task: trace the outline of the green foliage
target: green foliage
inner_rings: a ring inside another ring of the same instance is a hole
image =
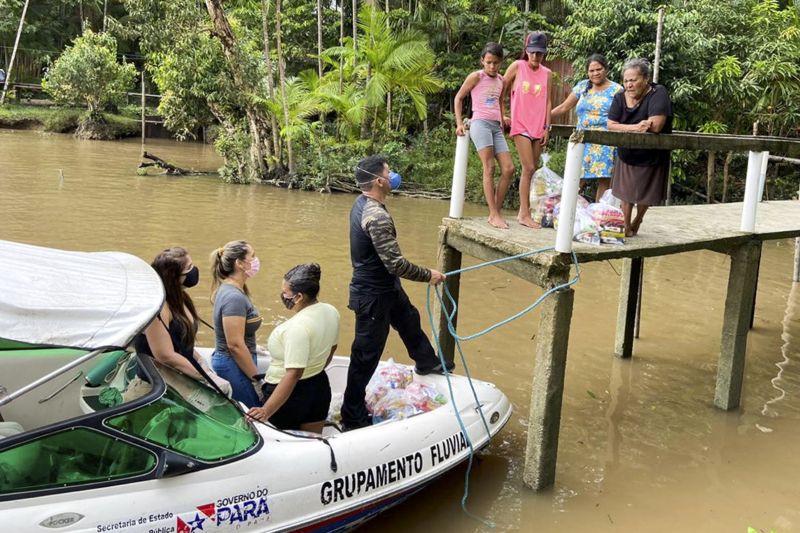
[[[117,63],[116,58],[117,45],[113,37],[104,33],[95,33],[87,29],[84,34],[76,39],[54,63],[42,82],[43,89],[60,103],[77,105],[86,104],[90,116],[95,116],[106,106],[123,102],[125,97],[125,93],[132,85],[136,73],[134,65]]]
[[[80,108],[10,105],[4,105],[0,110],[0,127],[20,128],[31,127],[39,127],[46,132],[61,133],[74,132],[82,121],[87,118],[87,110]],[[140,122],[136,119],[126,116],[108,113],[103,113],[101,117],[110,138],[138,136],[140,132]]]
[[[234,126],[230,126],[224,129],[219,129],[214,143],[215,147],[224,160],[223,167],[219,168],[219,172],[224,181],[231,183],[246,183],[245,176],[247,175],[245,168],[248,163],[248,152],[251,141],[245,124],[241,123]]]
[[[748,134],[757,120],[762,134],[798,136],[800,120],[800,14],[797,0],[697,0],[693,2],[640,0],[546,0],[531,3],[533,11],[525,13],[519,0],[436,0],[406,3],[362,2],[357,18],[357,43],[353,43],[351,2],[322,3],[322,54],[317,49],[317,0],[282,0],[282,41],[288,120],[284,118],[281,91],[268,95],[267,79],[277,88],[278,61],[275,38],[275,0],[225,1],[225,14],[236,38],[233,61],[226,59],[204,3],[193,0],[124,0],[110,3],[109,33],[120,39],[120,51],[141,51],[156,91],[163,95],[159,109],[168,127],[180,137],[190,137],[201,127],[214,127],[219,133],[215,142],[225,161],[222,174],[230,181],[246,181],[245,176],[262,177],[250,157],[254,147],[247,111],[254,107],[267,118],[262,137],[271,141],[274,118],[279,147],[266,159],[271,169],[263,177],[284,176],[289,140],[294,147],[296,176],[285,177],[292,186],[323,189],[333,180],[350,179],[355,162],[368,153],[387,152],[407,183],[448,190],[451,176],[454,140],[452,128],[453,97],[468,73],[479,68],[479,52],[488,40],[502,43],[508,64],[519,55],[526,30],[546,30],[551,36],[551,59],[563,58],[574,63],[576,75],[565,84],[584,78],[584,60],[590,53],[602,52],[611,64],[611,78],[619,80],[623,61],[634,56],[654,58],[658,6],[666,8],[660,78],[673,96],[676,128],[711,133]],[[34,59],[45,60],[81,32],[78,12],[99,28],[103,4],[61,0],[43,0],[31,3],[21,47],[44,50]],[[706,154],[676,151],[672,172],[691,189],[695,175],[705,176]],[[0,44],[12,45],[23,0],[0,0]],[[468,197],[482,200],[480,161],[470,150]],[[790,191],[798,172],[785,166],[775,178],[772,192]],[[264,61],[263,5],[269,6],[271,72]],[[71,130],[75,112],[47,115],[53,129]],[[731,176],[741,176],[739,157],[731,164]],[[552,149],[554,170],[564,148]],[[729,193],[735,198],[741,186],[732,181]],[[340,8],[343,12],[344,36],[340,38]],[[322,76],[317,71],[317,56],[323,60]]]

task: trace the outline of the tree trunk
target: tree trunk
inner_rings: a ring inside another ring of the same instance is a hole
[[[289,128],[289,116],[288,103],[286,99],[286,94],[285,87],[286,83],[285,78],[285,70],[282,52],[282,39],[281,20],[282,16],[281,7],[281,0],[276,0],[276,35],[278,62],[279,80],[281,93],[285,127]],[[286,139],[288,166],[289,173],[294,174],[295,170],[295,166],[291,136],[287,136]]]
[[[357,51],[357,22],[358,0],[352,0],[352,31],[353,49]]]
[[[343,41],[344,37],[345,20],[344,13],[344,3],[340,0],[340,33],[339,46],[341,47],[345,46]],[[339,94],[343,93],[343,57],[344,56],[340,55],[339,66]]]
[[[716,152],[712,151],[708,151],[707,168],[707,203],[713,203],[715,184],[715,167],[716,159],[715,161]]]
[[[267,171],[264,157],[263,146],[263,137],[268,128],[266,119],[261,108],[251,102],[250,96],[256,93],[257,89],[241,69],[242,62],[238,59],[238,47],[230,25],[225,15],[221,0],[204,0],[213,25],[212,34],[220,41],[227,63],[232,75],[235,86],[243,96],[242,102],[246,115],[251,138],[249,156],[250,168],[246,175],[241,177],[248,182],[254,178],[261,180]]]
[[[726,156],[723,167],[723,181],[722,202],[725,203],[727,199],[729,184],[729,166],[733,156],[733,152],[729,151]]]
[[[528,28],[528,19],[527,15],[529,14],[530,10],[530,0],[525,0],[524,11],[525,15],[526,15],[524,23],[523,32],[525,34],[527,34]]]
[[[317,0],[317,37],[318,59],[318,75],[321,80],[323,73],[322,58],[321,56],[323,51],[322,44],[322,5],[321,0]]]
[[[30,0],[26,0],[22,11],[13,49],[10,61],[8,65],[2,92],[0,95],[0,105],[3,105],[10,81],[14,63],[26,15],[29,3]]]
[[[262,0],[262,26],[263,36],[264,58],[267,71],[267,82],[268,96],[270,100],[275,100],[275,96],[272,72],[272,67],[270,45],[269,26],[268,15],[270,8],[270,0]],[[270,118],[272,138],[272,143],[275,156],[279,166],[282,159],[281,148],[278,125],[274,113],[270,113]],[[270,168],[272,168],[272,162],[270,162]]]

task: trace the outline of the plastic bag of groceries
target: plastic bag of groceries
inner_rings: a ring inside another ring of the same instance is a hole
[[[599,230],[588,210],[588,202],[580,197],[577,203],[573,228],[573,240],[579,242],[595,245],[601,244]],[[558,228],[558,221],[560,210],[560,204],[555,208],[554,215],[555,228]]]
[[[607,189],[603,194],[600,199],[599,203],[609,205],[619,209],[621,208],[621,202],[618,198],[613,195],[612,189]]]
[[[366,394],[366,400],[368,409],[382,399],[390,390],[403,389],[413,381],[413,371],[409,367],[395,363],[391,358],[384,363],[380,363],[378,367],[367,385]]]
[[[378,423],[387,420],[399,420],[430,411],[446,403],[445,397],[432,386],[417,382],[412,382],[404,389],[391,389],[372,408],[373,423]]]
[[[560,201],[560,195],[552,195],[550,196],[541,196],[536,199],[536,201],[531,203],[532,211],[532,218],[539,227],[554,227],[554,210]]]
[[[386,420],[395,420],[407,418],[417,413],[416,408],[407,400],[407,394],[405,389],[389,389],[387,393],[371,406],[370,411],[372,414],[373,423],[376,424]]]
[[[623,212],[619,209],[609,204],[603,203],[593,203],[588,206],[587,210],[591,216],[598,228],[601,242],[607,244],[624,244],[624,219]]]
[[[432,410],[446,403],[445,397],[433,386],[413,381],[413,371],[408,367],[397,364],[391,359],[385,363],[381,363],[367,386],[366,400],[368,411],[372,414],[374,424],[386,420],[401,419]]]
[[[530,205],[535,206],[539,198],[557,195],[560,196],[563,184],[563,179],[556,173],[547,166],[551,156],[547,153],[541,154],[542,163],[542,167],[535,171],[532,178],[530,193]]]

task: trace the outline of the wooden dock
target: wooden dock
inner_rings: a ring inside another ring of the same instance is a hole
[[[738,408],[742,388],[745,352],[756,286],[762,241],[800,237],[800,201],[772,201],[759,204],[755,234],[738,231],[742,203],[684,206],[656,207],[650,208],[638,236],[626,240],[624,245],[593,245],[574,243],[574,251],[580,263],[625,258],[621,281],[616,340],[614,350],[616,356],[626,358],[632,356],[635,311],[643,258],[700,250],[710,250],[731,255],[731,266],[724,315],[714,404],[722,410]],[[544,302],[536,342],[536,362],[532,383],[526,461],[524,480],[529,487],[540,490],[553,484],[555,477],[561,406],[574,291],[567,289],[555,293]],[[439,266],[444,272],[460,268],[462,253],[487,261],[553,246],[556,231],[548,228],[534,230],[512,222],[510,230],[501,230],[491,226],[482,218],[444,219],[440,231],[440,251]],[[551,251],[498,264],[502,268],[545,289],[564,283],[573,275],[571,255]],[[446,321],[439,315],[440,343],[447,358],[453,358],[454,340],[447,332]],[[454,297],[458,299],[459,277],[451,277],[447,282]]]
[[[578,176],[569,164],[570,157],[581,157],[583,140],[609,145],[648,148],[724,150],[750,149],[745,202],[707,205],[651,207],[637,236],[629,239],[622,245],[592,245],[568,242],[571,232],[564,238],[554,229],[530,229],[513,222],[508,230],[493,228],[483,218],[460,218],[467,149],[463,138],[457,146],[450,217],[444,219],[440,228],[438,267],[443,273],[459,269],[463,253],[489,262],[544,248],[551,250],[501,263],[497,266],[546,290],[563,285],[574,275],[572,253],[583,263],[612,259],[623,259],[614,354],[626,359],[633,355],[634,329],[644,258],[700,250],[709,250],[729,255],[731,259],[721,337],[714,405],[723,410],[736,409],[740,404],[747,337],[751,323],[763,241],[800,237],[800,201],[757,202],[759,170],[768,152],[795,157],[800,154],[800,140],[764,137],[707,135],[679,132],[669,135],[615,133],[592,131],[573,135],[570,143],[562,206],[567,202],[567,183],[576,195]],[[530,488],[541,491],[555,482],[559,429],[574,290],[568,287],[552,293],[542,304],[536,343],[523,482]],[[435,309],[440,343],[445,358],[453,360],[455,342],[448,331],[446,318],[440,309]],[[450,276],[445,282],[457,303],[460,283],[459,276]],[[569,127],[554,132],[556,136],[570,136]],[[575,195],[570,198],[574,210]],[[457,313],[452,324],[457,327]]]

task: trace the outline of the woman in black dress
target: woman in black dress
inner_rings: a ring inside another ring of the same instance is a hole
[[[134,342],[137,353],[149,355],[161,363],[198,380],[210,379],[215,383],[217,388],[226,394],[230,394],[230,384],[211,370],[206,362],[194,348],[198,317],[193,301],[185,289],[193,287],[199,282],[199,270],[186,250],[180,247],[174,247],[164,250],[156,256],[151,265],[163,282],[165,291],[165,301],[160,312],[143,333],[137,336]]]
[[[637,234],[648,206],[660,204],[665,197],[670,158],[670,150],[619,148],[612,181],[613,196],[620,198],[624,215],[626,238]],[[623,68],[623,81],[624,91],[616,94],[610,108],[608,116],[608,130],[622,132],[657,133],[671,133],[673,116],[670,97],[665,87],[651,82],[650,66],[647,60],[639,58],[627,61]],[[636,217],[632,219],[633,205],[637,208]]]

